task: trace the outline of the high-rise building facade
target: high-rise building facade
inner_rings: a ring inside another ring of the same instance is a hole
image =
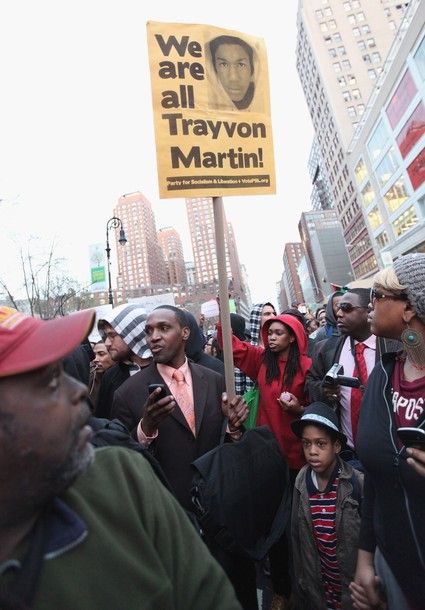
[[[331,284],[345,285],[354,279],[342,232],[335,210],[325,210],[323,211],[314,211],[302,213],[299,225],[299,230],[308,268],[310,279],[313,286],[315,303],[323,302],[331,290]]]
[[[158,232],[158,240],[165,260],[167,273],[167,280],[170,285],[174,285],[178,284],[183,285],[187,283],[187,277],[183,253],[183,249],[180,236],[174,227],[166,227],[160,229]]]
[[[185,269],[187,277],[187,281],[188,285],[192,286],[196,284],[197,284],[195,265],[193,261],[185,261]]]
[[[210,197],[194,198],[186,199],[186,205],[197,280],[200,284],[218,285],[218,272],[217,255],[215,239],[213,204]],[[242,301],[247,304],[249,297],[245,290],[241,273],[241,267],[232,225],[225,220],[225,226],[226,270],[228,281],[229,291],[236,300]]]
[[[394,0],[299,0],[297,54],[297,67],[323,160],[323,167],[331,192],[333,203],[341,223],[354,272],[356,277],[365,277],[377,271],[376,255],[369,232],[364,220],[354,183],[354,177],[348,166],[346,152],[353,133],[364,111],[365,106],[383,66],[390,47],[399,27],[408,3]]]
[[[317,138],[316,135],[313,140],[308,162],[308,169],[312,184],[312,191],[310,196],[311,206],[313,210],[323,210],[333,208],[333,202],[326,174],[323,169],[324,164]]]
[[[425,27],[425,2],[421,0],[411,0],[405,19],[389,55],[385,70],[370,100],[363,119],[356,132],[350,147],[349,159],[355,178],[367,225],[379,254],[381,267],[388,265],[399,255],[414,251],[425,252]]]
[[[282,280],[283,288],[286,293],[287,301],[289,305],[302,303],[305,301],[298,274],[298,267],[304,253],[302,244],[298,242],[294,242],[285,244],[283,256],[283,271]]]
[[[151,204],[147,198],[139,191],[121,196],[117,205],[113,210],[114,216],[120,218],[126,231],[127,243],[123,248],[117,243],[118,276],[117,281],[118,289],[124,291],[133,291],[167,284],[167,276],[164,258],[158,241],[154,215]]]

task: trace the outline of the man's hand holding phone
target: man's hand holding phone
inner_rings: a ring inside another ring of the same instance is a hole
[[[158,425],[173,411],[176,405],[175,398],[171,395],[166,395],[165,385],[161,384],[150,384],[148,388],[149,392],[149,396],[144,406],[144,414],[140,424],[144,434],[148,437],[151,437],[155,435],[158,429]]]

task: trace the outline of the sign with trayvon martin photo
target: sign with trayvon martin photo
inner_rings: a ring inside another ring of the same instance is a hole
[[[238,32],[205,25],[149,22],[147,28],[158,168],[160,198],[206,196],[275,194],[275,176],[266,49],[262,39]]]

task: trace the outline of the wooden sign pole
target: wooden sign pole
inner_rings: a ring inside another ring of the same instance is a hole
[[[224,362],[225,368],[225,379],[227,395],[229,400],[233,399],[235,395],[235,381],[233,359],[231,335],[232,335],[230,319],[228,282],[226,266],[225,233],[224,212],[223,201],[221,197],[213,197],[213,204],[215,228],[215,238],[217,257],[219,288],[220,310],[220,320],[222,328]]]

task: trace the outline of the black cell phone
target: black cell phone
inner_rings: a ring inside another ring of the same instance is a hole
[[[153,383],[148,385],[148,392],[150,396],[157,388],[161,388],[161,392],[157,396],[157,400],[158,400],[165,397],[166,395],[166,389],[164,384]]]
[[[419,448],[417,449],[425,450],[425,430],[420,428],[410,427],[402,427],[397,429],[397,433],[400,439],[406,447]]]

